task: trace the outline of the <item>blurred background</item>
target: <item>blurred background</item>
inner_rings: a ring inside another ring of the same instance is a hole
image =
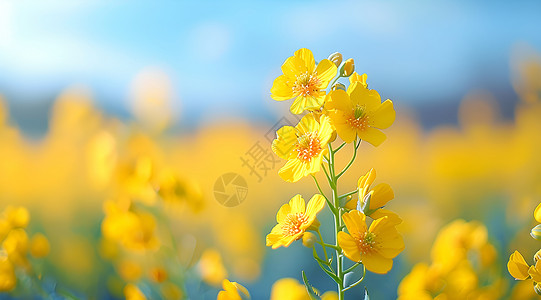
[[[535,296],[530,282],[526,288],[516,284],[505,268],[509,255],[518,248],[530,264],[539,247],[528,233],[534,225],[533,210],[541,199],[541,43],[540,2],[396,1],[276,1],[272,2],[216,1],[145,3],[78,1],[72,3],[56,1],[29,2],[0,0],[0,202],[2,211],[0,233],[4,241],[0,270],[0,299],[23,298],[38,294],[43,298],[119,299],[142,292],[148,299],[215,299],[224,277],[248,287],[253,299],[267,299],[280,285],[272,285],[283,277],[301,280],[301,269],[306,271],[312,284],[322,292],[335,289],[334,283],[314,263],[311,250],[298,243],[275,250],[265,247],[265,236],[274,227],[276,210],[297,193],[307,200],[317,191],[310,177],[293,184],[282,181],[276,172],[285,163],[269,150],[278,127],[297,123],[299,117],[289,114],[290,101],[278,102],[270,99],[270,89],[283,61],[299,48],[310,48],[318,61],[337,51],[354,60],[357,73],[367,73],[369,86],[394,102],[397,118],[380,148],[363,144],[356,162],[342,183],[343,193],[356,189],[357,179],[373,167],[379,172],[376,181],[390,183],[396,196],[388,206],[405,220],[400,226],[407,249],[395,261],[395,268],[387,275],[368,274],[365,283],[375,299],[395,299],[401,280],[417,266],[430,265],[438,257],[437,234],[443,239],[457,226],[468,224],[451,244],[466,253],[472,267],[467,272],[476,285],[461,288],[461,292],[488,295],[486,299]],[[364,283],[346,293],[352,299],[359,299],[364,292]],[[462,242],[472,230],[479,245]],[[338,163],[348,163],[352,149],[347,148]],[[331,215],[326,212],[319,217],[322,223],[332,224]],[[322,235],[332,240],[330,224]],[[281,285],[294,286],[293,280]]]

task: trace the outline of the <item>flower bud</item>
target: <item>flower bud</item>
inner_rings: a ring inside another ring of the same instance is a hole
[[[37,258],[41,258],[46,256],[49,254],[50,250],[50,246],[49,242],[45,236],[43,234],[37,233],[31,238],[30,243],[30,252],[33,256]]]
[[[332,54],[327,58],[331,61],[338,67],[339,67],[342,62],[343,58],[342,54],[338,52],[336,52]]]
[[[340,76],[343,77],[348,77],[352,75],[355,69],[354,60],[351,58],[350,58],[343,63],[341,68],[340,69]]]
[[[308,248],[312,248],[317,240],[316,235],[311,232],[305,232],[303,235],[302,241],[304,246]]]
[[[541,260],[541,248],[539,251],[538,250],[534,256],[534,261],[537,262],[540,258]]]
[[[340,83],[337,83],[333,85],[331,89],[333,91],[340,89],[346,91],[346,88],[344,84]]]
[[[541,224],[540,224],[536,226],[535,226],[531,231],[530,235],[536,240],[541,241]]]

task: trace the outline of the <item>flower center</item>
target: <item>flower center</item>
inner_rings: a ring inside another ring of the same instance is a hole
[[[351,127],[359,129],[364,130],[369,126],[369,117],[367,113],[365,111],[365,106],[356,105],[356,106],[353,110],[353,114],[346,121]]]
[[[294,93],[303,96],[310,96],[314,94],[314,93],[318,91],[318,87],[321,83],[321,80],[317,77],[317,73],[311,73],[305,72],[296,76],[296,80],[294,85],[292,88]]]
[[[302,232],[304,230],[300,229],[300,228],[302,224],[306,223],[308,219],[306,215],[303,213],[290,214],[286,217],[284,224],[282,226],[282,232],[284,236],[293,236]]]
[[[357,241],[358,246],[361,253],[363,254],[367,254],[373,252],[375,249],[376,243],[376,239],[375,241],[376,236],[374,233],[370,232],[366,232],[360,236]]]
[[[297,156],[298,159],[305,163],[310,161],[314,157],[318,155],[322,150],[320,140],[315,137],[318,132],[310,133],[298,137],[296,146]]]

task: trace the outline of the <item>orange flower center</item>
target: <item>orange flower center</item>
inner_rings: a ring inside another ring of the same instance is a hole
[[[362,234],[361,234],[359,238],[357,240],[357,244],[361,253],[364,254],[372,253],[375,249],[376,243],[376,239],[375,241],[376,236],[374,233],[370,232],[366,232]]]
[[[365,112],[365,108],[364,106],[356,105],[352,112],[352,115],[348,118],[346,122],[352,127],[357,129],[364,130],[368,127],[369,127],[369,117],[367,113]]]
[[[316,137],[316,133],[309,133],[298,137],[298,143],[296,144],[297,158],[304,163],[308,162],[314,157],[320,154],[322,150],[320,140]]]
[[[296,75],[296,80],[292,88],[294,93],[298,95],[305,96],[311,96],[318,91],[318,87],[321,85],[321,80],[317,77],[317,73],[311,73],[305,72],[299,75]]]
[[[308,217],[303,213],[299,213],[293,214],[290,213],[286,218],[283,225],[282,226],[282,232],[284,236],[293,236],[302,232],[303,230],[300,228],[302,224],[306,223],[308,221]]]

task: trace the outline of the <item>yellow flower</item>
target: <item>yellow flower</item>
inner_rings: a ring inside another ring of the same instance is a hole
[[[538,260],[535,264],[535,266],[530,266],[528,270],[528,274],[531,276],[532,280],[536,282],[537,283],[541,283],[541,261]]]
[[[361,81],[356,81],[349,87],[347,92],[339,89],[332,91],[329,95],[329,101],[325,106],[329,111],[329,116],[338,134],[345,142],[349,143],[354,141],[356,137],[366,141],[375,146],[379,146],[386,138],[386,135],[379,130],[387,128],[391,126],[395,119],[395,112],[392,101],[388,99],[381,104],[381,98],[377,91],[366,89]]]
[[[309,49],[303,48],[296,51],[293,56],[288,58],[281,67],[283,74],[276,78],[271,89],[271,97],[275,100],[281,101],[296,98],[290,108],[290,111],[295,114],[299,114],[306,110],[314,110],[320,108],[323,104],[326,94],[325,90],[332,79],[336,76],[337,68],[335,64],[327,59],[322,60],[316,65],[312,52]]]
[[[299,283],[296,279],[292,278],[283,278],[278,280],[273,284],[271,292],[270,300],[310,300],[310,297],[304,284]]]
[[[15,288],[17,281],[13,264],[10,261],[5,255],[4,257],[0,257],[0,292],[6,292],[11,290]]]
[[[50,250],[50,246],[49,242],[45,236],[43,234],[37,233],[31,238],[30,243],[30,252],[33,256],[37,258],[41,258],[46,256],[49,254]]]
[[[280,158],[289,160],[279,171],[280,177],[286,181],[291,182],[296,182],[305,176],[319,172],[322,162],[323,156],[327,151],[326,147],[328,142],[331,137],[333,131],[328,116],[321,116],[318,122],[313,115],[309,114],[302,118],[296,127],[288,126],[284,126],[277,131],[277,139],[273,140],[272,149]]]
[[[211,249],[206,249],[203,253],[197,266],[198,271],[201,277],[204,282],[210,285],[217,286],[228,276],[227,271],[223,264],[221,254],[217,250]]]
[[[296,195],[290,200],[288,204],[284,204],[279,210],[276,217],[278,223],[266,237],[266,246],[272,246],[273,249],[283,246],[288,247],[292,242],[301,238],[306,230],[308,230],[313,224],[316,219],[316,215],[323,207],[325,203],[324,197],[322,195],[316,194],[311,199],[306,207],[305,201],[301,195]]]
[[[376,172],[373,168],[363,176],[358,179],[358,200],[351,200],[346,204],[346,208],[352,209],[356,209],[359,200],[363,205],[365,201],[369,201],[369,206],[366,207],[364,213],[369,216],[371,216],[375,219],[372,215],[376,212],[388,202],[394,198],[394,193],[389,184],[383,183],[378,184],[372,190],[370,188],[376,177]],[[389,211],[385,211],[387,215],[393,214],[397,217],[397,215]],[[395,219],[394,215],[391,219]]]
[[[357,210],[353,210],[342,217],[349,232],[349,234],[342,231],[338,233],[338,241],[339,245],[343,250],[346,257],[356,262],[362,262],[367,270],[381,274],[387,273],[392,267],[393,263],[392,258],[396,257],[404,248],[404,243],[402,238],[394,226],[396,226],[387,216],[373,221],[368,230],[365,222],[366,216]]]
[[[507,265],[509,273],[516,279],[519,280],[524,280],[528,278],[529,276],[528,272],[529,268],[528,264],[525,261],[522,255],[517,251],[513,252],[510,257]]]
[[[250,299],[250,295],[248,291],[245,287],[241,285],[236,282],[230,282],[229,280],[225,279],[224,279],[222,283],[222,284],[224,291],[221,291],[218,293],[217,300],[245,300]]]
[[[30,217],[28,210],[26,208],[21,206],[17,207],[12,206],[8,206],[4,209],[3,216],[10,224],[11,224],[12,228],[24,228],[28,225]]]
[[[145,296],[137,286],[133,284],[127,284],[124,288],[123,292],[126,300],[146,300],[147,298]]]

